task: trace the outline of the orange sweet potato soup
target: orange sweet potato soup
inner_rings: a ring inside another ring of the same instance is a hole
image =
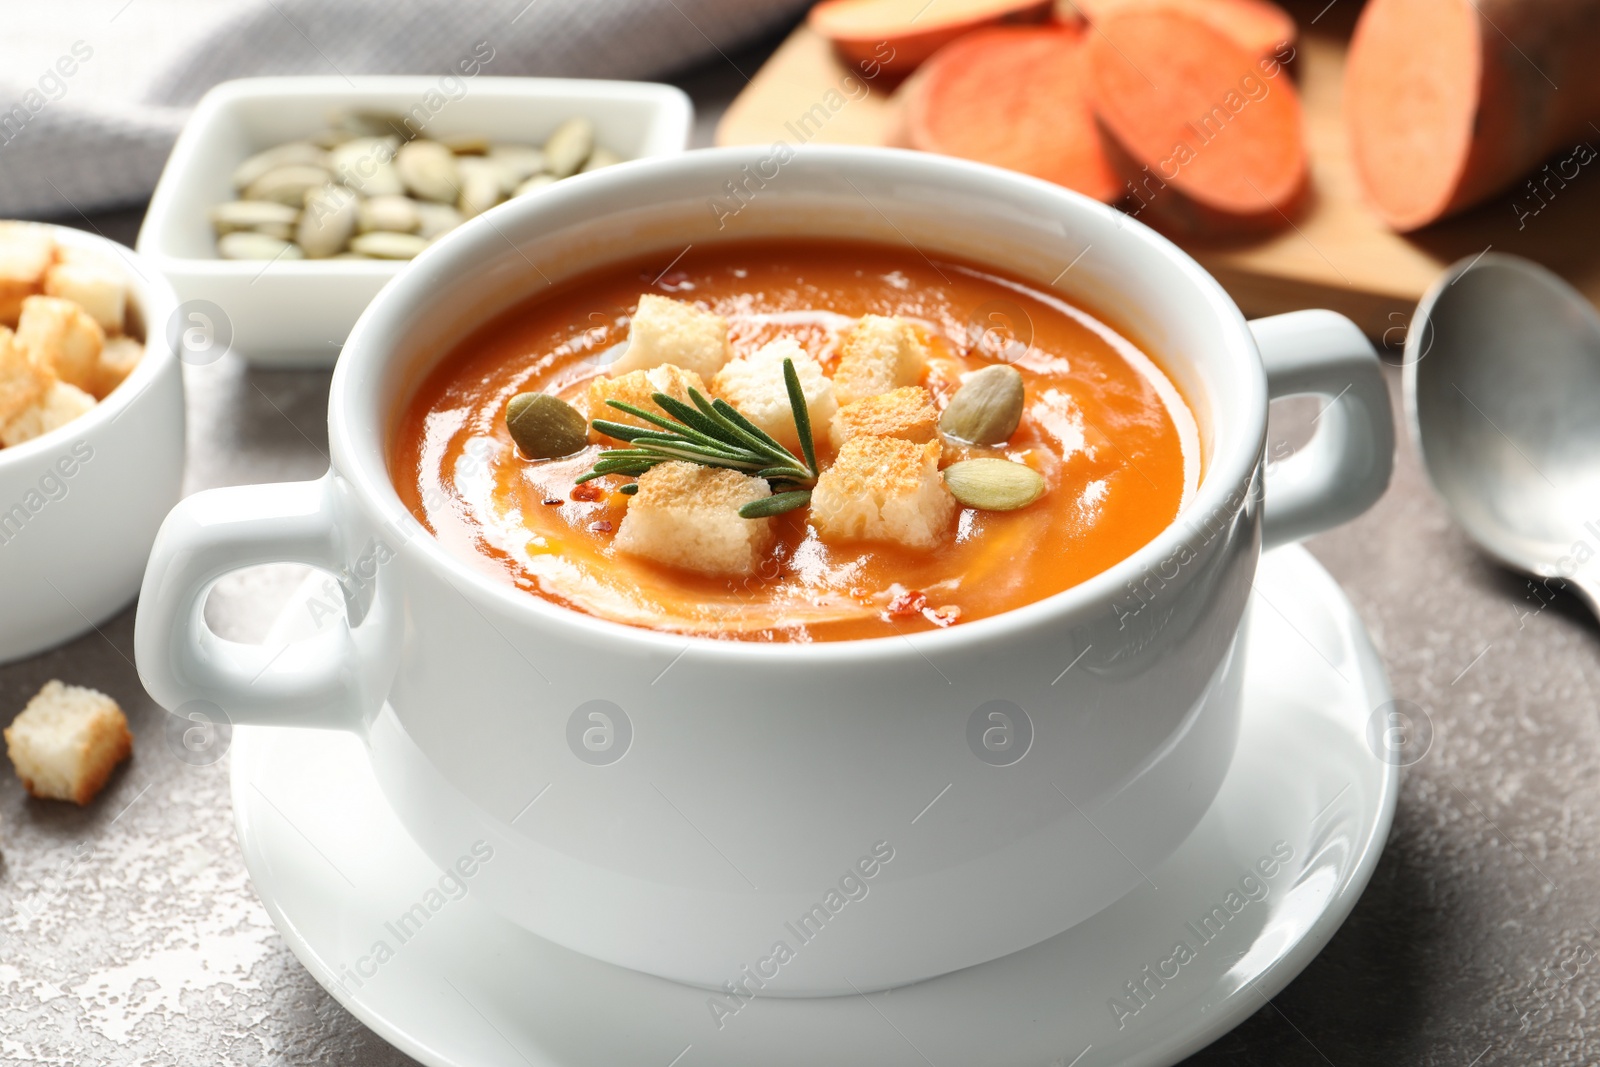
[[[1099,319],[1059,295],[973,263],[926,259],[909,247],[790,239],[692,247],[664,273],[656,260],[614,266],[544,291],[468,335],[420,384],[398,420],[391,442],[391,473],[403,501],[447,548],[531,595],[615,622],[667,631],[760,642],[874,638],[967,624],[1064,591],[1129,556],[1167,526],[1197,487],[1201,460],[1195,420],[1179,392],[1154,360]],[[809,420],[815,463],[808,462],[799,426]],[[676,415],[654,398],[659,392],[681,401]],[[595,419],[633,427],[606,436]],[[803,398],[803,419],[788,388],[791,379]],[[656,416],[654,425],[607,399]]]

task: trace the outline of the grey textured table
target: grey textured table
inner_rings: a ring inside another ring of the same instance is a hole
[[[1600,992],[1595,946],[1600,940],[1600,734],[1595,697],[1600,631],[1572,598],[1541,599],[1528,583],[1484,563],[1430,495],[1411,444],[1403,438],[1393,488],[1368,516],[1311,542],[1311,549],[1343,584],[1387,659],[1397,697],[1423,707],[1436,730],[1432,749],[1405,777],[1394,832],[1365,897],[1318,958],[1274,1002],[1189,1062],[1196,1064],[1586,1064],[1600,1059],[1600,1039],[1587,1016]],[[137,738],[135,758],[88,809],[28,800],[15,776],[0,769],[0,1060],[8,1064],[320,1064],[367,1067],[410,1062],[350,1016],[308,976],[274,931],[246,878],[231,820],[226,763],[195,767],[177,759],[164,740],[165,713],[144,695],[132,666],[132,609],[64,648],[0,669],[0,718],[8,718],[52,676],[101,688],[123,701]],[[189,489],[319,476],[325,469],[327,373],[254,371],[232,359],[188,369]],[[208,610],[215,628],[241,640],[260,639],[295,576],[279,571],[240,575],[218,591]],[[680,79],[702,110],[697,143],[709,143],[712,121],[743,81],[721,61]],[[139,212],[73,221],[132,243]],[[1273,433],[1290,440],[1303,433],[1305,408],[1276,413]],[[752,73],[763,54],[757,50],[729,61]],[[621,1006],[595,1006],[607,1018]]]

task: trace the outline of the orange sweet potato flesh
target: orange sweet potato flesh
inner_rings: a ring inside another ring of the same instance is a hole
[[[1004,24],[1046,23],[1053,17],[1053,0],[825,0],[812,8],[807,21],[812,29],[830,40],[841,59],[871,78],[889,86],[903,79],[943,46],[975,29]]]
[[[1299,97],[1277,56],[1262,57],[1201,18],[1171,5],[1111,12],[1087,37],[1094,111],[1110,143],[1113,165],[1125,171],[1136,215],[1171,232],[1189,236],[1224,236],[1286,226],[1306,193],[1308,172]]]
[[[945,47],[924,65],[904,92],[906,138],[913,148],[981,161],[1042,178],[1109,203],[1122,192],[1122,184],[1107,161],[1089,102],[1084,31],[1071,25],[1036,27],[1000,27],[976,31]]]
[[[1097,24],[1114,12],[1156,7],[1171,7],[1195,15],[1260,56],[1274,56],[1286,45],[1292,45],[1297,36],[1296,23],[1290,14],[1271,0],[1076,0],[1075,7],[1092,24]]]
[[[1370,0],[1356,25],[1347,62],[1344,105],[1357,172],[1372,206],[1388,225],[1402,232],[1417,229],[1480,203],[1511,186],[1551,154],[1596,137],[1591,121],[1600,122],[1600,6],[1580,0],[1385,0]]]

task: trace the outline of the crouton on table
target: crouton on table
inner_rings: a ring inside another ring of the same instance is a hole
[[[835,396],[841,405],[896,389],[919,384],[927,361],[927,350],[915,328],[903,319],[867,314],[843,338],[840,345],[841,356],[833,377]]]
[[[46,227],[22,222],[0,222],[0,325],[15,327],[18,323],[22,302],[25,298],[42,292],[46,273],[57,258],[53,234]]]
[[[644,420],[609,406],[605,401],[612,400],[630,404],[643,410],[666,417],[666,413],[659,409],[652,398],[657,391],[689,404],[689,389],[693,388],[704,395],[708,392],[705,383],[699,374],[671,364],[662,364],[647,370],[638,370],[610,378],[601,377],[592,380],[587,393],[590,421],[600,419],[642,428],[656,428]]]
[[[63,253],[61,261],[51,266],[44,276],[43,291],[46,295],[70,300],[81,306],[106,333],[117,334],[123,332],[127,298],[127,283],[123,274],[113,265],[79,253]]]
[[[89,314],[71,300],[48,296],[31,296],[24,299],[15,338],[35,362],[51,367],[57,378],[86,391],[92,391],[97,380],[99,359],[105,339],[104,330]]]
[[[785,358],[793,361],[815,435],[828,425],[837,409],[832,382],[824,374],[820,365],[792,338],[780,338],[765,345],[749,356],[729,362],[717,375],[713,383],[715,394],[799,457],[802,453],[783,368]]]
[[[923,387],[909,386],[858,400],[841,407],[833,418],[830,429],[833,446],[838,449],[849,439],[862,434],[897,438],[917,443],[924,443],[934,440],[938,433],[939,414],[928,391]]]
[[[40,364],[31,359],[27,351],[17,344],[13,332],[8,328],[0,325],[0,428],[41,401],[55,380],[54,375],[47,364]]]
[[[115,700],[93,689],[67,685],[52,679],[32,699],[4,733],[9,758],[28,792],[37,797],[72,801],[82,806],[90,802],[99,792],[117,764],[131,756],[133,739],[122,711]]]
[[[740,506],[772,495],[767,481],[732,470],[676,461],[659,464],[638,478],[638,490],[630,501],[614,542],[620,551],[705,574],[738,576],[751,574],[776,541],[771,518],[747,519],[737,515]]]
[[[95,405],[95,398],[77,387],[61,381],[55,381],[50,385],[41,399],[0,426],[0,443],[7,447],[16,446],[63,426],[91,410]]]
[[[942,543],[959,505],[944,486],[938,467],[943,447],[939,441],[918,443],[887,437],[859,435],[846,440],[833,465],[823,471],[812,494],[810,520],[824,541],[891,541],[920,549]]]
[[[628,348],[609,370],[613,376],[670,363],[709,380],[731,357],[727,322],[722,317],[685,302],[647,293],[640,296],[638,308],[631,319]]]

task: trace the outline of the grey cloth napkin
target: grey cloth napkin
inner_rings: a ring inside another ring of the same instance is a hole
[[[0,36],[0,217],[66,216],[142,200],[149,195],[192,104],[220,80],[268,74],[309,74],[448,73],[487,44],[494,55],[481,74],[649,79],[721,55],[797,17],[807,0],[237,0],[54,0],[49,4],[22,3],[7,2],[8,33]]]

